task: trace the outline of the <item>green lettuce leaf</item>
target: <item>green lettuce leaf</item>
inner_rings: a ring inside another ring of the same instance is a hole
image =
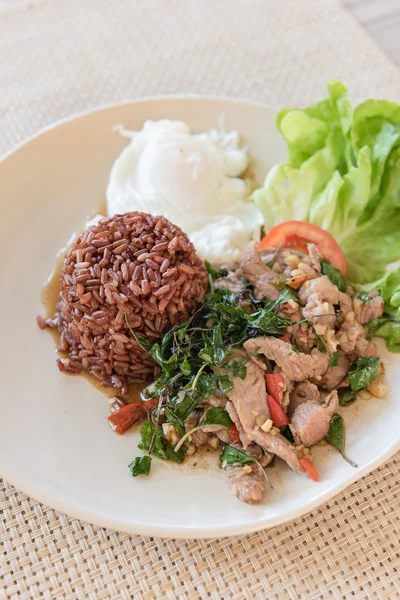
[[[277,124],[288,146],[288,162],[274,166],[267,176],[263,187],[253,193],[253,199],[263,214],[266,231],[285,220],[309,221],[329,231],[342,247],[347,259],[349,280],[354,284],[369,283],[384,277],[386,266],[400,259],[400,105],[385,101],[367,100],[353,110],[345,86],[336,80],[328,83],[328,98],[306,109],[285,109],[278,114]],[[384,328],[393,330],[395,325],[385,324]]]

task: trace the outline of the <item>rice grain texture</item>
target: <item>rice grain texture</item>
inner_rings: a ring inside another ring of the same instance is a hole
[[[104,219],[83,232],[66,255],[61,278],[62,286],[55,319],[61,335],[60,350],[69,352],[69,357],[57,361],[60,370],[70,372],[88,371],[105,385],[112,385],[125,391],[130,381],[147,380],[157,373],[157,366],[133,337],[131,330],[155,342],[164,330],[187,319],[197,309],[207,290],[208,281],[206,271],[192,244],[183,232],[163,217],[156,217],[143,213],[133,212]]]

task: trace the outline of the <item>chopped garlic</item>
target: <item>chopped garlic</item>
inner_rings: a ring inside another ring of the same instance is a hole
[[[379,398],[383,398],[387,392],[388,390],[388,386],[378,381],[373,381],[367,388],[367,389],[374,397]]]
[[[268,432],[270,431],[273,425],[273,423],[271,419],[267,419],[263,425],[261,427],[262,430],[267,433]]]
[[[287,304],[289,304],[289,305],[293,310],[297,310],[298,306],[299,307],[298,303],[293,300],[294,299],[289,299]]]
[[[208,444],[214,449],[218,449],[219,447],[219,439],[215,436],[210,436],[208,440]]]
[[[252,467],[250,465],[246,464],[247,465],[244,465],[243,469],[244,473],[248,474],[252,472]]]

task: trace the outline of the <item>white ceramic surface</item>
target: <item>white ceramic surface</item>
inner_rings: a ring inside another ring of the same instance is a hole
[[[37,328],[35,318],[41,312],[40,289],[54,265],[56,253],[103,199],[111,164],[128,141],[111,130],[117,122],[129,128],[140,128],[146,119],[173,118],[186,120],[194,130],[206,130],[219,125],[223,114],[226,129],[238,129],[243,135],[255,160],[256,174],[261,182],[270,165],[285,158],[284,146],[275,127],[275,113],[269,108],[245,102],[199,97],[170,97],[135,102],[105,108],[55,125],[22,145],[4,159],[0,166],[1,197],[0,203],[4,226],[0,242],[0,295],[2,327],[0,397],[0,473],[24,492],[59,510],[100,525],[123,531],[168,537],[209,537],[249,532],[284,522],[311,510],[390,457],[400,446],[400,373],[396,355],[385,358],[390,392],[385,400],[360,401],[343,411],[347,425],[347,452],[360,468],[354,469],[332,448],[317,448],[314,452],[322,480],[315,484],[305,476],[298,477],[282,464],[268,472],[275,489],[266,492],[264,502],[256,507],[242,504],[231,494],[216,463],[200,469],[161,464],[155,460],[150,478],[132,478],[126,466],[137,453],[137,430],[120,437],[112,433],[107,424],[108,405],[106,398],[83,378],[63,375],[56,368],[54,344],[49,334]]]

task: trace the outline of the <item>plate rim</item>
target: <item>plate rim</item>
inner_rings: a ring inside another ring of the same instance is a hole
[[[124,106],[139,104],[139,103],[156,102],[162,100],[202,100],[227,102],[235,104],[248,104],[259,108],[271,110],[277,114],[280,109],[270,104],[240,97],[232,97],[221,95],[189,93],[175,94],[153,95],[130,99],[121,100],[121,101],[97,105],[93,108],[77,112],[74,112],[67,116],[52,122],[23,139],[2,155],[0,155],[0,164],[2,163],[12,155],[42,135],[58,127],[83,117]]]
[[[288,514],[257,518],[251,523],[233,525],[222,525],[209,527],[165,525],[132,524],[117,518],[113,518],[81,508],[67,501],[60,500],[53,494],[36,489],[34,485],[21,479],[18,473],[10,474],[0,455],[0,473],[3,478],[25,494],[42,503],[73,518],[80,519],[98,526],[126,533],[164,538],[187,539],[207,539],[219,537],[227,537],[246,534],[264,530],[293,521],[309,513],[335,497],[348,487],[388,461],[400,448],[400,435],[398,440],[394,440],[384,454],[370,461],[353,474],[349,473],[334,490],[328,489]],[[66,116],[47,125],[21,141],[0,157],[2,167],[6,161],[20,150],[48,132],[78,119],[124,106],[166,101],[196,101],[200,100],[224,103],[249,105],[278,113],[279,109],[269,104],[238,97],[202,94],[169,94],[165,95],[156,95],[124,100],[97,106],[93,108]]]

